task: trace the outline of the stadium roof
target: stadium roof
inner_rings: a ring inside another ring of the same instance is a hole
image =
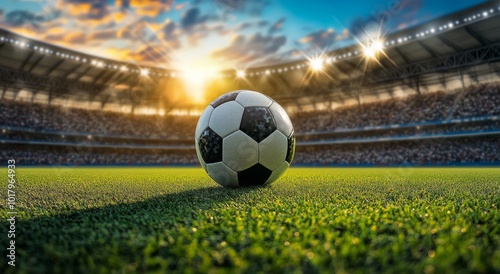
[[[320,57],[321,72],[311,71],[311,59],[272,66],[247,69],[244,73],[233,70],[226,70],[212,76],[215,82],[228,82],[227,88],[250,88],[264,91],[272,96],[280,98],[279,102],[290,103],[299,97],[317,95],[318,100],[341,100],[355,96],[360,92],[375,93],[384,92],[374,88],[363,89],[359,86],[368,87],[378,86],[382,83],[411,80],[415,83],[418,91],[418,76],[431,73],[450,71],[485,63],[494,63],[500,59],[500,5],[495,2],[489,2],[380,38],[380,57],[364,65],[368,50],[376,41],[363,45],[356,45],[329,52]],[[180,71],[140,66],[85,54],[30,39],[5,30],[0,30],[0,77],[3,91],[2,98],[9,92],[15,97],[20,90],[28,90],[34,94],[45,93],[52,99],[62,97],[77,100],[99,101],[104,105],[111,102],[157,107],[158,101],[164,97],[157,91],[158,86],[181,81],[182,76]],[[190,108],[189,104],[182,104],[175,102],[177,106]],[[130,96],[138,90],[142,91],[140,96]],[[494,70],[500,71],[495,65]]]

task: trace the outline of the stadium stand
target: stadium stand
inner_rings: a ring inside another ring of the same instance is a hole
[[[472,86],[450,92],[435,92],[340,108],[328,111],[307,112],[292,116],[298,142],[295,164],[318,165],[388,165],[409,164],[413,165],[460,164],[488,164],[500,162],[500,143],[497,138],[500,133],[500,83],[492,83]],[[14,155],[24,164],[81,165],[90,164],[117,164],[121,165],[140,164],[164,165],[173,164],[197,164],[196,158],[192,144],[192,139],[198,116],[182,116],[138,115],[91,110],[77,109],[15,101],[3,100],[0,109],[0,121],[2,154],[3,158]]]
[[[156,149],[109,148],[102,148],[89,145],[68,146],[46,145],[32,145],[28,146],[22,145],[10,145],[6,147],[2,147],[2,158],[9,156],[15,155],[16,159],[20,164],[37,165],[52,165],[56,166],[61,165],[191,165],[195,163],[196,159],[196,155],[191,151],[177,150],[171,150],[167,152]]]
[[[246,89],[262,91],[276,100],[290,112],[297,139],[297,151],[294,163],[312,165],[499,164],[500,104],[500,72],[500,8],[490,0],[482,4],[386,35],[381,40],[383,52],[375,63],[361,67],[366,58],[362,47],[356,44],[326,52],[320,71],[311,71],[310,60],[303,59],[270,66],[248,68],[244,71],[245,79],[238,76],[240,71],[233,69],[217,72],[206,85],[205,96],[213,97],[224,91]],[[186,115],[141,115],[143,110],[159,113],[201,111],[205,105],[197,105],[181,96],[183,83],[181,72],[175,68],[146,67],[78,52],[25,37],[7,30],[0,29],[0,86],[2,90],[0,105],[0,146],[2,159],[16,156],[21,164],[83,165],[91,164],[197,164],[193,143],[194,130],[198,117]],[[121,109],[131,113],[113,112]],[[73,108],[77,105],[90,109]]]
[[[397,98],[384,101],[364,104],[358,107],[347,106],[339,108],[333,111],[317,111],[306,113],[301,113],[294,117],[294,127],[299,132],[304,132],[334,130],[340,128],[354,128],[369,127],[396,124],[404,124],[421,123],[431,121],[447,120],[466,117],[487,116],[500,115],[500,86],[497,84],[484,84],[476,86],[471,86],[465,89],[460,89],[447,93],[440,91],[423,95],[412,95],[402,99]]]
[[[421,141],[401,141],[373,143],[367,143],[355,144],[355,143],[331,146],[298,147],[295,161],[302,164],[317,165],[379,165],[448,165],[481,164],[486,165],[500,162],[500,146],[498,137],[474,137],[476,138],[442,139],[429,139]]]
[[[185,138],[192,137],[194,128],[197,122],[197,117],[185,116],[137,115],[105,111],[68,108],[57,106],[52,106],[45,104],[3,100],[0,106],[1,119],[0,124],[6,126],[13,128],[31,129],[50,132],[85,133],[85,135],[113,135],[140,136],[150,138],[160,137],[177,138]]]

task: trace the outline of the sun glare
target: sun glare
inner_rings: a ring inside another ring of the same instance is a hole
[[[194,103],[199,103],[203,102],[203,98],[206,84],[209,77],[212,73],[212,71],[208,69],[194,68],[189,69],[183,69],[182,78],[188,90],[188,95],[190,96]]]
[[[245,71],[241,70],[238,70],[236,74],[238,78],[244,78],[246,75]]]

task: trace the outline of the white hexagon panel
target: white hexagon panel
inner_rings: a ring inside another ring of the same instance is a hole
[[[208,106],[207,106],[201,115],[198,122],[195,132],[195,139],[196,139],[200,138],[201,133],[209,126],[209,120],[212,113],[214,109],[215,108],[210,105]]]
[[[273,102],[269,109],[270,109],[271,112],[275,120],[277,127],[278,130],[282,132],[285,136],[289,136],[292,132],[293,130],[293,126],[289,117],[286,112],[277,102]]]
[[[262,165],[271,170],[277,169],[285,160],[287,153],[288,142],[287,137],[277,130],[270,135],[265,139],[259,143],[259,161]]]
[[[240,125],[244,110],[244,109],[239,103],[232,101],[228,102],[225,102],[214,109],[209,120],[209,127],[220,136],[223,138],[234,132],[238,130]]]
[[[251,138],[240,130],[236,131],[223,139],[223,148],[222,161],[229,167],[233,170],[238,172],[246,169],[258,163],[259,157],[259,147],[258,143]]]
[[[288,162],[284,162],[282,165],[273,171],[268,179],[265,183],[266,184],[272,183],[273,182],[277,180],[289,167],[290,166]]]
[[[244,107],[269,107],[273,102],[270,98],[260,93],[254,91],[242,90],[241,90],[235,100],[237,102],[243,106]]]
[[[207,164],[206,167],[207,172],[211,178],[212,178],[221,185],[225,187],[236,187],[238,186],[237,173],[222,162],[218,162],[218,163]]]

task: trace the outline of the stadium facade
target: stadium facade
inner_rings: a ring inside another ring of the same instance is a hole
[[[249,69],[244,71],[228,70],[215,73],[207,84],[206,95],[212,97],[229,90],[248,89],[261,91],[272,97],[291,113],[298,139],[297,163],[308,164],[376,165],[477,164],[499,164],[499,143],[500,87],[495,83],[500,77],[500,4],[488,2],[384,37],[376,62],[365,62],[368,53],[361,45],[355,45],[326,53],[321,59],[321,71],[312,71],[310,61],[306,60]],[[184,84],[185,72],[172,69],[140,66],[81,53],[23,37],[5,30],[0,30],[0,84],[2,88],[2,157],[18,156],[28,164],[191,164],[196,162],[192,140],[197,117],[164,115],[175,112],[194,113],[201,111],[205,103],[195,103],[169,93],[187,94],[189,89]],[[111,113],[105,110],[119,110],[123,113]],[[156,114],[151,116],[140,115],[146,112]]]

